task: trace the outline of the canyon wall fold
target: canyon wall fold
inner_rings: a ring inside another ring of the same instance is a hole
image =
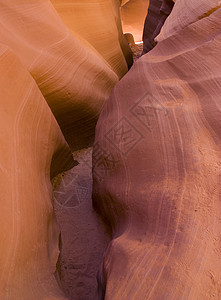
[[[65,299],[54,277],[59,250],[58,245],[63,246],[59,262],[61,280],[64,290],[71,299],[95,299],[97,294],[96,275],[108,237],[98,217],[92,209],[91,199],[89,190],[83,205],[76,211],[73,207],[64,213],[63,206],[59,206],[58,198],[54,198],[62,235],[59,243],[58,238],[59,232],[54,215],[52,199],[56,192],[52,195],[50,180],[59,173],[71,168],[75,165],[70,151],[62,134],[63,133],[72,151],[92,145],[97,118],[113,87],[128,70],[132,63],[132,54],[122,32],[120,17],[120,2],[116,0],[92,1],[89,6],[88,1],[78,1],[20,0],[0,1],[0,43],[7,45],[0,47],[0,75],[2,104],[0,111],[1,119],[0,180],[3,216],[0,231],[1,247],[0,264],[2,272],[0,286],[0,300],[46,300]],[[77,193],[84,193],[80,180],[73,188],[71,175],[81,177],[80,168],[70,170],[70,176],[64,176],[64,182],[71,180],[70,187],[57,193],[61,193],[59,200],[66,202],[75,186]],[[86,188],[91,190],[91,176],[84,180]],[[77,223],[80,228],[73,233]],[[67,258],[67,266],[61,261]],[[86,170],[90,172],[91,162]],[[61,127],[56,122],[55,117]]]
[[[94,206],[110,229],[113,238],[105,254],[104,262],[100,272],[101,299],[109,300],[114,299],[128,300],[137,299],[203,300],[221,298],[220,284],[221,274],[220,236],[221,224],[221,184],[220,180],[221,170],[221,62],[220,58],[221,36],[221,8],[206,17],[189,24],[158,44],[153,50],[139,59],[125,77],[115,87],[100,116],[96,129],[96,138],[93,153],[94,188],[93,193]],[[177,18],[178,22],[188,11],[188,7]],[[199,6],[204,1],[198,1]],[[177,5],[183,1],[176,1]]]
[[[75,37],[75,32],[69,30],[62,21],[55,9],[49,0],[40,0],[22,1],[12,0],[8,2],[0,1],[0,21],[1,25],[0,32],[0,42],[9,46],[16,54],[24,65],[29,71],[35,80],[53,112],[66,138],[72,149],[81,148],[92,143],[96,121],[103,104],[109,95],[113,87],[116,83],[127,71],[127,67],[125,59],[121,49],[119,40],[124,37],[118,30],[116,22],[121,22],[117,18],[117,10],[112,9],[110,16],[106,21],[107,27],[103,27],[105,37],[100,43],[104,45],[98,49],[101,54],[93,47],[100,39],[101,31],[98,32],[98,36],[92,36],[92,40],[97,42],[92,45],[84,39],[83,31],[78,30]],[[96,29],[88,23],[86,27],[85,32],[89,31],[89,28]],[[110,49],[107,54],[102,53],[102,48]],[[111,22],[117,19],[113,28]],[[107,11],[108,7],[107,4],[103,9]],[[96,19],[97,14],[95,10],[93,13]],[[106,3],[116,3],[107,0]],[[108,34],[110,40],[106,39]],[[100,19],[97,17],[98,24]],[[73,15],[73,19],[77,17]],[[64,18],[68,20],[68,16]],[[88,6],[83,5],[84,8]]]
[[[132,54],[128,45],[123,36],[120,17],[120,5],[119,0],[105,0],[88,1],[84,0],[80,1],[73,0],[69,1],[57,0],[51,0],[51,1],[64,22],[71,30],[74,36],[79,36],[88,42],[108,63],[113,70],[120,78],[127,72],[128,68],[126,60],[127,60],[129,65],[132,65]]]
[[[60,300],[66,299],[60,290],[54,276],[59,251],[58,246],[58,239],[59,231],[55,219],[52,200],[52,187],[50,181],[50,177],[73,167],[74,163],[72,155],[55,119],[34,80],[7,46],[0,45],[0,95],[1,99],[0,118],[0,139],[1,143],[0,152],[0,179],[1,201],[0,252],[0,266],[1,270],[0,281],[0,299],[9,300]]]
[[[155,37],[158,36],[165,21],[171,12],[173,8],[174,4],[174,1],[170,0],[150,0],[150,2],[147,15],[145,20],[143,32],[143,54],[144,54],[150,51],[154,46],[156,42],[155,41]]]

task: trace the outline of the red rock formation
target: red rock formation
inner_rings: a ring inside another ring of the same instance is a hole
[[[105,48],[109,47],[109,65],[105,60],[88,42],[84,41],[79,30],[79,36],[74,36],[63,23],[53,6],[49,0],[37,0],[25,1],[11,0],[8,2],[2,0],[0,3],[0,20],[1,24],[0,31],[0,42],[6,44],[13,50],[35,79],[40,89],[52,110],[66,138],[73,149],[80,148],[91,143],[93,139],[94,129],[98,116],[103,104],[109,95],[113,87],[121,76],[127,71],[125,59],[122,54],[121,48],[116,37],[120,36],[117,30],[117,25],[115,24],[114,30],[107,33],[110,37],[114,34],[115,40],[105,41]],[[114,18],[111,12],[109,21],[107,19],[107,26],[111,27],[108,22],[113,21]],[[95,41],[98,43],[100,37]],[[97,38],[93,36],[93,41]],[[111,55],[113,49],[114,55]]]
[[[155,37],[159,34],[162,27],[169,14],[170,14],[173,8],[174,4],[173,0],[150,0],[150,2],[147,15],[145,21],[143,33],[143,54],[147,53],[148,52],[154,47],[155,41]]]
[[[123,29],[125,33],[132,33],[135,39],[135,41],[139,42],[142,41],[143,28],[145,19],[147,13],[149,2],[149,0],[130,0],[126,1],[122,1],[121,6],[122,4],[121,11],[121,16]]]
[[[6,270],[1,279],[0,288],[0,300],[52,300],[65,298],[58,287],[53,274],[58,257],[58,234],[51,201],[51,187],[48,176],[48,167],[52,164],[51,177],[70,167],[70,155],[69,150],[57,124],[40,91],[40,89],[57,119],[72,149],[80,148],[93,142],[94,129],[99,112],[115,84],[128,71],[126,59],[131,64],[129,47],[123,36],[119,16],[119,1],[115,0],[99,1],[93,2],[93,9],[81,1],[80,16],[76,10],[79,5],[76,1],[69,2],[70,7],[63,1],[33,0],[29,1],[21,0],[0,1],[0,42],[4,43],[16,54],[23,66],[17,62],[12,52],[7,53],[7,62],[5,58],[6,54],[2,52],[0,67],[1,96],[5,102],[2,106],[6,113],[1,113],[1,137],[3,146],[1,150],[2,164],[1,185],[5,187],[2,191],[4,201],[3,210],[5,217],[0,237],[4,248],[0,252],[0,268]],[[64,212],[63,207],[59,209],[56,201],[57,214],[62,228],[62,247],[61,260],[67,258],[65,263],[61,262],[61,281],[66,292],[72,298],[95,299],[97,294],[96,275],[106,243],[103,227],[91,207],[91,195],[89,189],[86,200],[81,206]],[[66,203],[73,188],[70,183],[65,191],[60,187],[63,193],[59,199]],[[76,172],[80,178],[79,168],[70,171],[64,179],[65,184]],[[9,167],[8,176],[13,176],[13,182],[3,176]],[[15,130],[17,115],[22,127]],[[10,160],[15,151],[19,161]],[[20,104],[26,112],[19,116]],[[91,176],[86,182],[91,187]],[[7,190],[11,190],[12,194],[6,195]],[[68,272],[63,272],[64,267],[68,267]],[[12,150],[6,154],[7,147]],[[13,137],[8,138],[13,130]],[[38,85],[39,89],[32,78],[33,77]],[[80,193],[86,191],[76,190]],[[56,11],[51,2],[56,6]],[[63,20],[59,17],[57,10]]]
[[[188,25],[194,22],[195,22],[202,16],[208,12],[212,9],[213,9],[220,5],[220,0],[197,0],[193,1],[189,0],[188,1],[182,0],[178,0],[180,1],[175,1],[174,0],[175,4],[173,11],[170,16],[167,20],[160,34],[157,38],[157,41],[160,41],[174,34]]]
[[[207,17],[190,24],[175,34],[159,43],[152,51],[138,60],[129,72],[114,89],[101,114],[97,125],[95,147],[93,156],[94,172],[94,205],[112,231],[113,239],[106,253],[100,279],[107,300],[115,299],[192,300],[221,299],[220,281],[221,275],[220,235],[221,225],[221,187],[220,183],[221,167],[221,62],[220,58],[221,36],[221,8]]]
[[[0,263],[1,272],[0,279],[0,300],[30,300],[45,299],[50,300],[65,299],[57,284],[54,275],[58,254],[58,236],[59,232],[54,216],[52,200],[52,189],[49,177],[74,166],[73,159],[70,151],[63,137],[56,121],[34,80],[13,53],[5,46],[0,45],[0,96],[1,100],[0,119],[0,138],[1,142],[0,153],[0,188],[1,192]]]
[[[97,0],[89,2],[88,0],[81,0],[80,2],[75,0],[68,1],[60,0],[52,0],[53,5],[57,10],[64,22],[71,30],[74,36],[79,37],[90,43],[97,52],[107,61],[110,66],[119,77],[120,78],[127,72],[128,68],[125,58],[126,57],[128,64],[132,66],[132,54],[128,45],[123,35],[120,18],[120,5],[119,0]]]

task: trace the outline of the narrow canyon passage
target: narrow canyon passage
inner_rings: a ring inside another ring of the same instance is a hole
[[[221,64],[220,57],[221,35],[221,9],[219,0],[121,0],[50,0],[0,0],[0,93],[1,97],[0,116],[0,188],[2,213],[0,231],[0,300],[194,300],[221,299],[220,243],[221,211],[220,205],[221,145]]]

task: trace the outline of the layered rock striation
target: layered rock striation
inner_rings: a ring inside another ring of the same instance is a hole
[[[0,138],[1,142],[0,153],[0,188],[1,192],[0,261],[1,270],[0,281],[0,300],[35,300],[40,299],[57,300],[66,299],[60,289],[55,278],[56,264],[59,252],[58,245],[59,230],[55,219],[52,200],[52,189],[50,178],[61,172],[71,168],[75,165],[69,148],[63,136],[55,119],[34,80],[18,59],[7,46],[0,45],[0,95],[1,99],[0,120]]]
[[[100,273],[101,299],[105,294],[105,299],[150,299],[154,300],[165,299],[220,299],[221,295],[219,284],[221,276],[220,236],[221,220],[220,194],[221,190],[220,178],[221,170],[221,121],[220,117],[221,107],[221,62],[220,58],[221,36],[221,8],[205,17],[198,19],[158,43],[156,47],[137,61],[129,72],[114,89],[101,114],[96,129],[96,139],[93,157],[94,183],[93,198],[95,207],[112,233],[112,241],[109,245]],[[185,8],[182,15],[176,16],[178,21],[186,14]],[[170,16],[175,19],[175,9]],[[198,17],[202,14],[200,7]]]
[[[104,8],[106,12],[103,17],[96,17],[102,14],[102,10],[94,10],[92,20],[81,30],[76,27],[76,35],[71,21],[69,25],[69,16],[64,2],[61,13],[58,1],[53,1],[63,18],[73,31],[68,29],[49,0],[35,1],[37,0],[25,1],[10,0],[10,2],[0,1],[0,20],[1,24],[0,35],[0,41],[13,50],[34,78],[58,121],[64,135],[72,149],[79,149],[92,143],[95,125],[100,111],[115,84],[127,72],[127,64],[121,48],[120,40],[123,40],[123,35],[120,31],[119,16],[117,19],[117,8],[113,9],[115,2],[109,0]],[[86,40],[84,32],[95,30],[97,21],[97,27],[104,23],[99,32],[90,39],[91,44]],[[85,3],[81,15],[85,15],[87,11]],[[101,35],[109,35],[109,41],[107,36],[100,40]],[[94,47],[101,42],[101,47]],[[91,27],[90,22],[94,24],[95,28]],[[112,5],[111,12],[107,9]],[[116,20],[117,24],[111,25]],[[109,14],[110,18],[104,17]],[[73,15],[73,20],[77,17]]]

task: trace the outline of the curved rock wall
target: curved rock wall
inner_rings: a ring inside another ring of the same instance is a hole
[[[188,1],[182,0],[178,0],[180,1],[174,1],[175,3],[175,7],[174,5],[173,11],[165,23],[165,24],[160,34],[157,38],[157,41],[160,41],[169,37],[190,24],[197,21],[199,18],[214,8],[217,8],[221,3],[219,0],[197,0],[193,1],[189,0]]]
[[[107,31],[109,27],[113,31],[105,32],[109,37],[114,36],[114,41],[105,39],[101,41],[105,49],[109,48],[108,56],[107,60],[112,61],[110,64],[90,45],[81,42],[84,36],[82,38],[82,31],[79,31],[80,41],[77,36],[73,35],[64,24],[49,0],[33,1],[23,1],[11,0],[10,2],[0,1],[0,20],[1,24],[0,33],[0,41],[10,47],[16,54],[32,75],[35,80],[53,112],[66,138],[72,149],[81,148],[92,143],[96,121],[103,104],[109,95],[113,87],[119,79],[127,70],[126,63],[119,42],[120,36],[124,36],[117,29],[117,24],[112,28],[109,23],[115,18],[117,18],[116,13],[113,7],[110,17],[107,21]],[[92,36],[92,40],[100,41],[99,31],[97,37]],[[85,32],[91,27],[89,23]],[[108,7],[104,6],[104,11],[107,11]],[[96,10],[92,12],[96,15]]]
[[[175,3],[171,0],[150,0],[149,8],[148,9],[148,13],[145,20],[143,32],[143,54],[144,54],[150,51],[154,47],[155,43],[155,37],[159,34],[164,23],[168,16],[171,12]]]
[[[143,27],[149,4],[149,0],[129,0],[125,2],[122,2],[121,12],[121,16],[123,29],[125,33],[132,33],[136,42],[142,42]]]
[[[55,219],[52,200],[52,188],[50,182],[50,176],[66,170],[74,166],[72,155],[63,137],[56,121],[34,80],[17,58],[6,46],[0,45],[0,95],[1,99],[0,120],[0,138],[1,142],[0,153],[0,179],[1,201],[1,217],[0,238],[1,242],[0,263],[1,268],[0,283],[0,299],[15,300],[27,300],[46,299],[50,300],[65,299],[59,288],[54,276],[58,254],[58,239],[59,231]]]
[[[106,299],[159,299],[221,299],[221,294],[219,284],[221,276],[220,266],[221,194],[220,176],[221,172],[221,121],[220,117],[221,107],[221,62],[220,58],[221,36],[221,8],[207,17],[188,25],[157,45],[153,50],[138,60],[129,72],[114,89],[101,114],[97,125],[95,146],[93,155],[94,175],[94,205],[112,232],[112,240],[106,253],[100,277],[100,283]]]
[[[127,64],[125,58],[130,61],[132,57],[130,49],[123,37],[120,18],[120,5],[119,0],[107,0],[103,1],[99,0],[90,2],[85,0],[79,2],[75,0],[68,1],[58,0],[51,0],[52,3],[58,12],[64,22],[68,27],[72,31],[73,35],[79,36],[88,42],[97,50],[108,63],[120,79],[128,70]],[[131,60],[129,64],[133,64]]]

